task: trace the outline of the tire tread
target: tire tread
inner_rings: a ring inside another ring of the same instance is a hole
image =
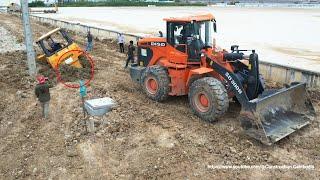
[[[189,102],[191,106],[194,113],[198,116],[204,120],[211,122],[213,122],[218,118],[225,114],[228,109],[229,105],[229,101],[227,91],[222,83],[218,80],[212,77],[204,77],[193,82],[191,85],[189,92]],[[214,102],[215,102],[216,107],[212,108],[212,109],[205,113],[198,112],[194,106],[193,104],[193,100],[192,95],[194,95],[197,91],[203,89],[205,89],[208,93],[212,94],[213,99],[210,100]]]
[[[143,72],[142,77],[141,85],[147,96],[153,100],[160,102],[165,100],[168,98],[170,90],[170,79],[166,68],[158,65],[154,65],[154,66],[147,67],[147,69]],[[156,95],[149,94],[144,85],[144,82],[147,77],[151,75],[153,76],[158,80],[159,90]]]

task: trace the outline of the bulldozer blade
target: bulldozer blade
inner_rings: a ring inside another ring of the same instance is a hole
[[[251,100],[249,107],[243,107],[240,114],[240,119],[241,125],[244,129],[247,134],[252,137],[260,141],[265,144],[270,145],[276,142],[292,133],[301,128],[311,123],[314,119],[316,115],[314,108],[310,100],[307,95],[306,87],[306,83],[298,83],[300,84],[293,85],[288,88],[281,89],[277,91],[272,92],[267,95]]]

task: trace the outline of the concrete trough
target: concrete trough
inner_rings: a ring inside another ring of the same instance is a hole
[[[110,98],[106,97],[105,98],[101,98],[88,100],[85,101],[84,106],[87,112],[92,116],[102,116],[109,112],[116,104],[114,100]]]

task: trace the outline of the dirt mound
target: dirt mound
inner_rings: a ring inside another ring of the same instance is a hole
[[[66,82],[77,82],[81,79],[85,80],[89,80],[93,76],[92,71],[94,67],[90,64],[89,60],[84,56],[80,56],[79,59],[79,61],[82,66],[82,68],[78,68],[71,66],[67,64],[61,64],[59,67],[59,72],[61,76],[61,80],[65,81]]]
[[[27,69],[26,58],[25,54],[26,55],[24,51],[17,51],[13,53],[6,53],[0,54],[1,58],[0,62],[1,62],[0,70],[1,70],[0,76],[1,82],[5,84],[10,86],[11,88],[15,88],[23,90],[29,89],[32,85],[34,81],[29,75]]]

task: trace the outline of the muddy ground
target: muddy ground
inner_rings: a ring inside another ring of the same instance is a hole
[[[65,88],[62,84],[52,83],[50,109],[50,116],[48,120],[41,119],[39,105],[34,95],[35,81],[27,75],[25,51],[13,51],[0,54],[0,179],[135,179],[254,179],[258,178],[267,179],[295,177],[299,179],[315,179],[320,176],[320,144],[319,117],[311,125],[295,133],[272,146],[266,146],[246,136],[241,129],[237,118],[240,109],[235,103],[231,103],[228,113],[216,123],[211,124],[202,121],[192,113],[188,105],[187,97],[172,97],[164,103],[156,103],[144,96],[138,86],[131,82],[128,71],[123,68],[125,56],[117,51],[115,42],[109,40],[95,41],[92,55],[96,64],[96,71],[95,78],[91,85],[92,97],[110,97],[117,101],[118,106],[104,118],[94,118],[98,122],[95,134],[87,134],[82,112],[78,90]],[[310,170],[298,169],[213,169],[213,165],[314,165],[314,169]],[[4,28],[17,38],[18,43],[23,41],[21,21],[17,16],[0,14],[0,27]],[[49,31],[51,27],[35,22],[31,22],[35,38]],[[77,34],[72,34],[80,45],[84,46],[84,37]],[[319,115],[319,101],[313,101]],[[37,65],[43,70],[46,65]]]

